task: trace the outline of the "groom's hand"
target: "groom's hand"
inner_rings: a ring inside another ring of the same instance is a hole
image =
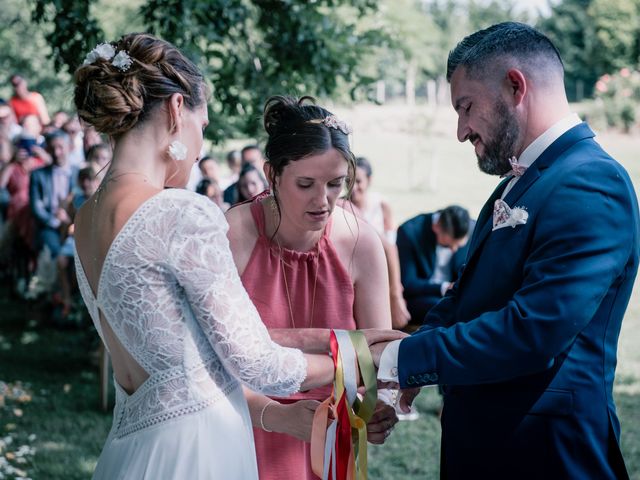
[[[360,330],[364,335],[370,347],[375,344],[382,342],[387,342],[404,338],[409,335],[398,330],[384,329],[364,329]]]
[[[398,418],[394,407],[379,399],[377,402],[375,411],[367,426],[367,438],[370,443],[375,444],[383,444],[393,429],[398,420]]]
[[[380,365],[380,362],[383,351],[390,342],[391,341],[384,341],[370,344],[370,350],[375,367],[378,369]],[[402,337],[390,340],[392,341],[403,338],[406,334]]]
[[[412,388],[408,389],[404,389],[399,392],[398,406],[403,413],[408,413],[411,411],[411,407],[414,400],[420,392],[422,390],[419,388]]]

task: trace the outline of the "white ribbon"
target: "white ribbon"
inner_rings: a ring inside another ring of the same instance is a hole
[[[334,330],[339,347],[339,352],[342,361],[344,377],[344,382],[348,404],[352,407],[357,397],[357,372],[356,368],[357,356],[349,335],[347,331],[343,330]],[[336,403],[340,399],[335,399]]]

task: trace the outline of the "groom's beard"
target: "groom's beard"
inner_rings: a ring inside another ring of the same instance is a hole
[[[494,132],[491,138],[484,142],[484,150],[483,155],[477,155],[479,169],[485,173],[492,175],[504,175],[512,169],[508,159],[515,155],[515,145],[520,135],[520,129],[517,122],[515,114],[509,109],[505,103],[499,100],[494,113],[497,124]],[[472,135],[468,139],[473,142],[476,136]]]

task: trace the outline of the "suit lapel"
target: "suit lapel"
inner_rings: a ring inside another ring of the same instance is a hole
[[[545,150],[505,196],[504,200],[510,207],[514,207],[516,203],[522,196],[537,180],[541,175],[542,171],[549,167],[563,152],[579,141],[588,138],[592,138],[594,134],[587,124],[583,122],[564,133]],[[481,211],[467,257],[468,264],[491,231],[493,222],[488,220],[492,218],[494,202],[500,197],[511,177],[504,180],[496,189]]]
[[[476,249],[482,242],[491,230],[492,226],[492,222],[493,206],[496,199],[500,198],[509,181],[513,177],[508,177],[503,180],[494,191],[483,207],[479,215],[470,243],[469,249],[467,255],[467,263],[472,256]]]
[[[423,236],[419,251],[423,251],[426,253],[423,258],[426,263],[424,266],[425,271],[430,275],[432,274],[435,268],[435,254],[437,242],[435,234],[432,227],[433,225],[433,214],[428,214],[425,218],[425,222],[423,225]]]
[[[592,138],[594,135],[590,128],[584,122],[569,130],[562,135],[547,148],[506,195],[504,200],[509,206],[513,207],[520,198],[533,184],[540,176],[543,170],[547,168],[570,147],[579,141],[588,138]]]

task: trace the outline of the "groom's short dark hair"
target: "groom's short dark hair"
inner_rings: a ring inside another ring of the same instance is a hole
[[[557,73],[562,77],[564,70],[563,64],[558,50],[546,36],[532,27],[522,23],[514,22],[503,22],[474,33],[462,39],[449,54],[447,66],[447,81],[450,81],[456,69],[461,66],[465,68],[468,75],[474,78],[482,78],[490,72],[495,71],[496,63],[507,57],[518,62],[521,69],[526,70],[533,75],[538,74],[541,78],[550,73]]]

